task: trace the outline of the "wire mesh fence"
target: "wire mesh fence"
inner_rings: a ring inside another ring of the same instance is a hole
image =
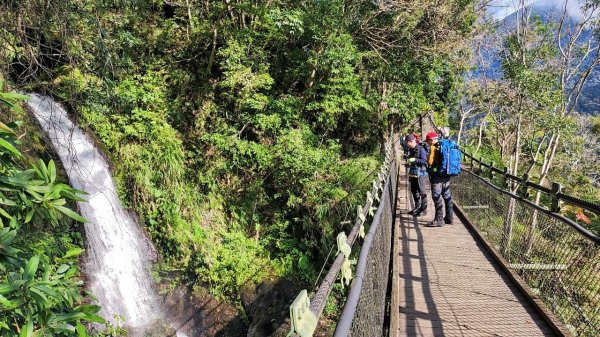
[[[392,228],[394,217],[397,181],[398,177],[397,164],[395,160],[392,164],[381,196],[381,200],[364,241],[357,264],[356,275],[353,281],[349,295],[336,329],[335,336],[385,336],[385,318],[386,296],[388,284],[390,254],[392,247]]]
[[[509,265],[565,326],[569,330],[576,336],[592,337],[600,335],[600,256],[600,245],[597,237],[591,236],[580,230],[568,219],[537,206],[530,202],[497,187],[501,182],[494,184],[467,170],[457,177],[453,185],[453,196],[466,215],[479,229],[488,241],[505,258]]]
[[[383,327],[383,319],[385,315],[385,303],[391,247],[391,234],[385,231],[391,231],[391,224],[393,217],[390,212],[394,209],[391,202],[395,202],[395,189],[398,171],[397,164],[397,141],[394,141],[394,134],[390,133],[387,141],[384,147],[386,155],[378,176],[373,182],[373,189],[367,193],[367,199],[364,205],[358,207],[357,217],[351,230],[347,237],[338,235],[338,252],[328,271],[310,301],[305,290],[300,293],[290,308],[290,323],[292,331],[286,336],[312,336],[317,326],[322,318],[322,314],[333,287],[340,274],[342,280],[352,277],[350,257],[352,247],[358,237],[364,237],[357,269],[357,274],[353,279],[352,290],[356,283],[367,279],[368,287],[373,290],[366,300],[376,302],[369,307],[359,309],[360,315],[367,314],[363,309],[374,310],[373,316],[379,323],[379,332]],[[385,279],[385,284],[364,276],[367,269],[369,274],[375,271]],[[347,303],[353,302],[355,310],[359,294],[351,290]],[[382,246],[376,248],[371,256],[363,258],[363,251],[368,252],[372,242]],[[373,219],[368,227],[367,221],[372,215]],[[377,227],[386,227],[377,232]],[[379,226],[383,218],[385,225]],[[381,335],[367,333],[366,336]],[[370,257],[375,260],[367,261]],[[349,335],[348,330],[344,336]],[[371,213],[376,209],[376,214]],[[372,207],[378,204],[377,208]],[[364,234],[367,229],[368,233]],[[354,302],[351,297],[355,298]]]
[[[338,251],[338,254],[328,273],[321,283],[311,303],[310,308],[317,316],[321,315],[332,287],[336,280],[341,267],[342,262],[344,258],[342,253]],[[373,200],[375,196],[379,196],[379,190],[384,188],[377,187],[374,181],[374,186],[370,193],[371,198],[360,208],[364,219],[357,218],[354,225],[347,238],[347,243],[352,246],[360,232],[361,226],[369,216],[370,210],[377,200]],[[394,176],[397,174],[397,168],[395,144],[393,141],[393,135],[390,134],[388,141],[385,146],[386,154],[386,158],[383,165],[381,174],[384,178],[384,184]],[[382,192],[382,196],[379,199],[380,205],[383,201],[385,192]]]

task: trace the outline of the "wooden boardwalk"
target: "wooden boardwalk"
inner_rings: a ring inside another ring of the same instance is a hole
[[[429,216],[416,218],[405,213],[411,209],[412,202],[403,165],[401,171],[398,194],[397,219],[395,226],[394,264],[393,269],[391,323],[390,336],[443,336],[447,337],[460,336],[555,336],[551,329],[513,284],[491,256],[473,237],[456,216],[455,224],[442,227],[425,227],[425,223],[433,218],[434,208],[429,194]]]

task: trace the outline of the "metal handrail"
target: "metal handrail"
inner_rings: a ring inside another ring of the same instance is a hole
[[[551,197],[570,204],[583,208],[600,215],[600,205],[571,196],[560,192],[555,193],[552,189],[529,181],[526,176],[524,177],[520,177],[507,173],[506,169],[502,170],[496,167],[492,164],[487,164],[480,158],[478,159],[461,149],[461,151],[464,155],[472,160],[477,162],[480,168],[484,167],[496,173],[503,175],[507,179],[526,187],[539,191],[551,196]]]
[[[591,241],[597,245],[600,245],[600,237],[572,220],[558,213],[554,212],[534,203],[527,199],[497,186],[485,178],[480,176],[471,170],[464,170],[467,172],[478,178],[491,187],[496,190],[530,206],[534,208],[538,211],[548,215],[557,219],[565,223],[574,229],[582,235],[587,239]]]

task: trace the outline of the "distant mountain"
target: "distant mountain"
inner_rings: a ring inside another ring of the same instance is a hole
[[[582,114],[593,115],[600,115],[600,67],[596,67],[589,77],[583,89],[578,102],[575,109]],[[539,1],[532,4],[528,7],[532,12],[532,16],[539,16],[545,23],[553,18],[558,18],[561,14],[560,10],[553,1]],[[491,47],[481,52],[486,63],[491,63],[490,68],[486,71],[486,75],[491,78],[499,78],[501,75],[501,64],[496,50]],[[500,34],[507,34],[515,28],[516,24],[516,13],[513,13],[503,18],[499,23],[498,30]],[[570,18],[571,23],[576,23],[581,14],[576,9],[571,8],[569,13],[574,13]],[[591,31],[587,31],[582,34],[582,39],[587,40],[592,33]],[[480,70],[476,70],[473,76],[478,77],[484,75]]]

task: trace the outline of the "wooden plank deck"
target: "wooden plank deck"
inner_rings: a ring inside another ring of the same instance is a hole
[[[425,227],[425,223],[433,218],[434,208],[429,194],[429,216],[416,218],[405,213],[411,209],[412,201],[404,168],[402,165],[398,192],[397,219],[395,226],[394,263],[393,268],[391,322],[390,337],[415,336],[554,336],[553,331],[513,284],[491,256],[473,237],[456,216],[454,225],[440,227]]]

